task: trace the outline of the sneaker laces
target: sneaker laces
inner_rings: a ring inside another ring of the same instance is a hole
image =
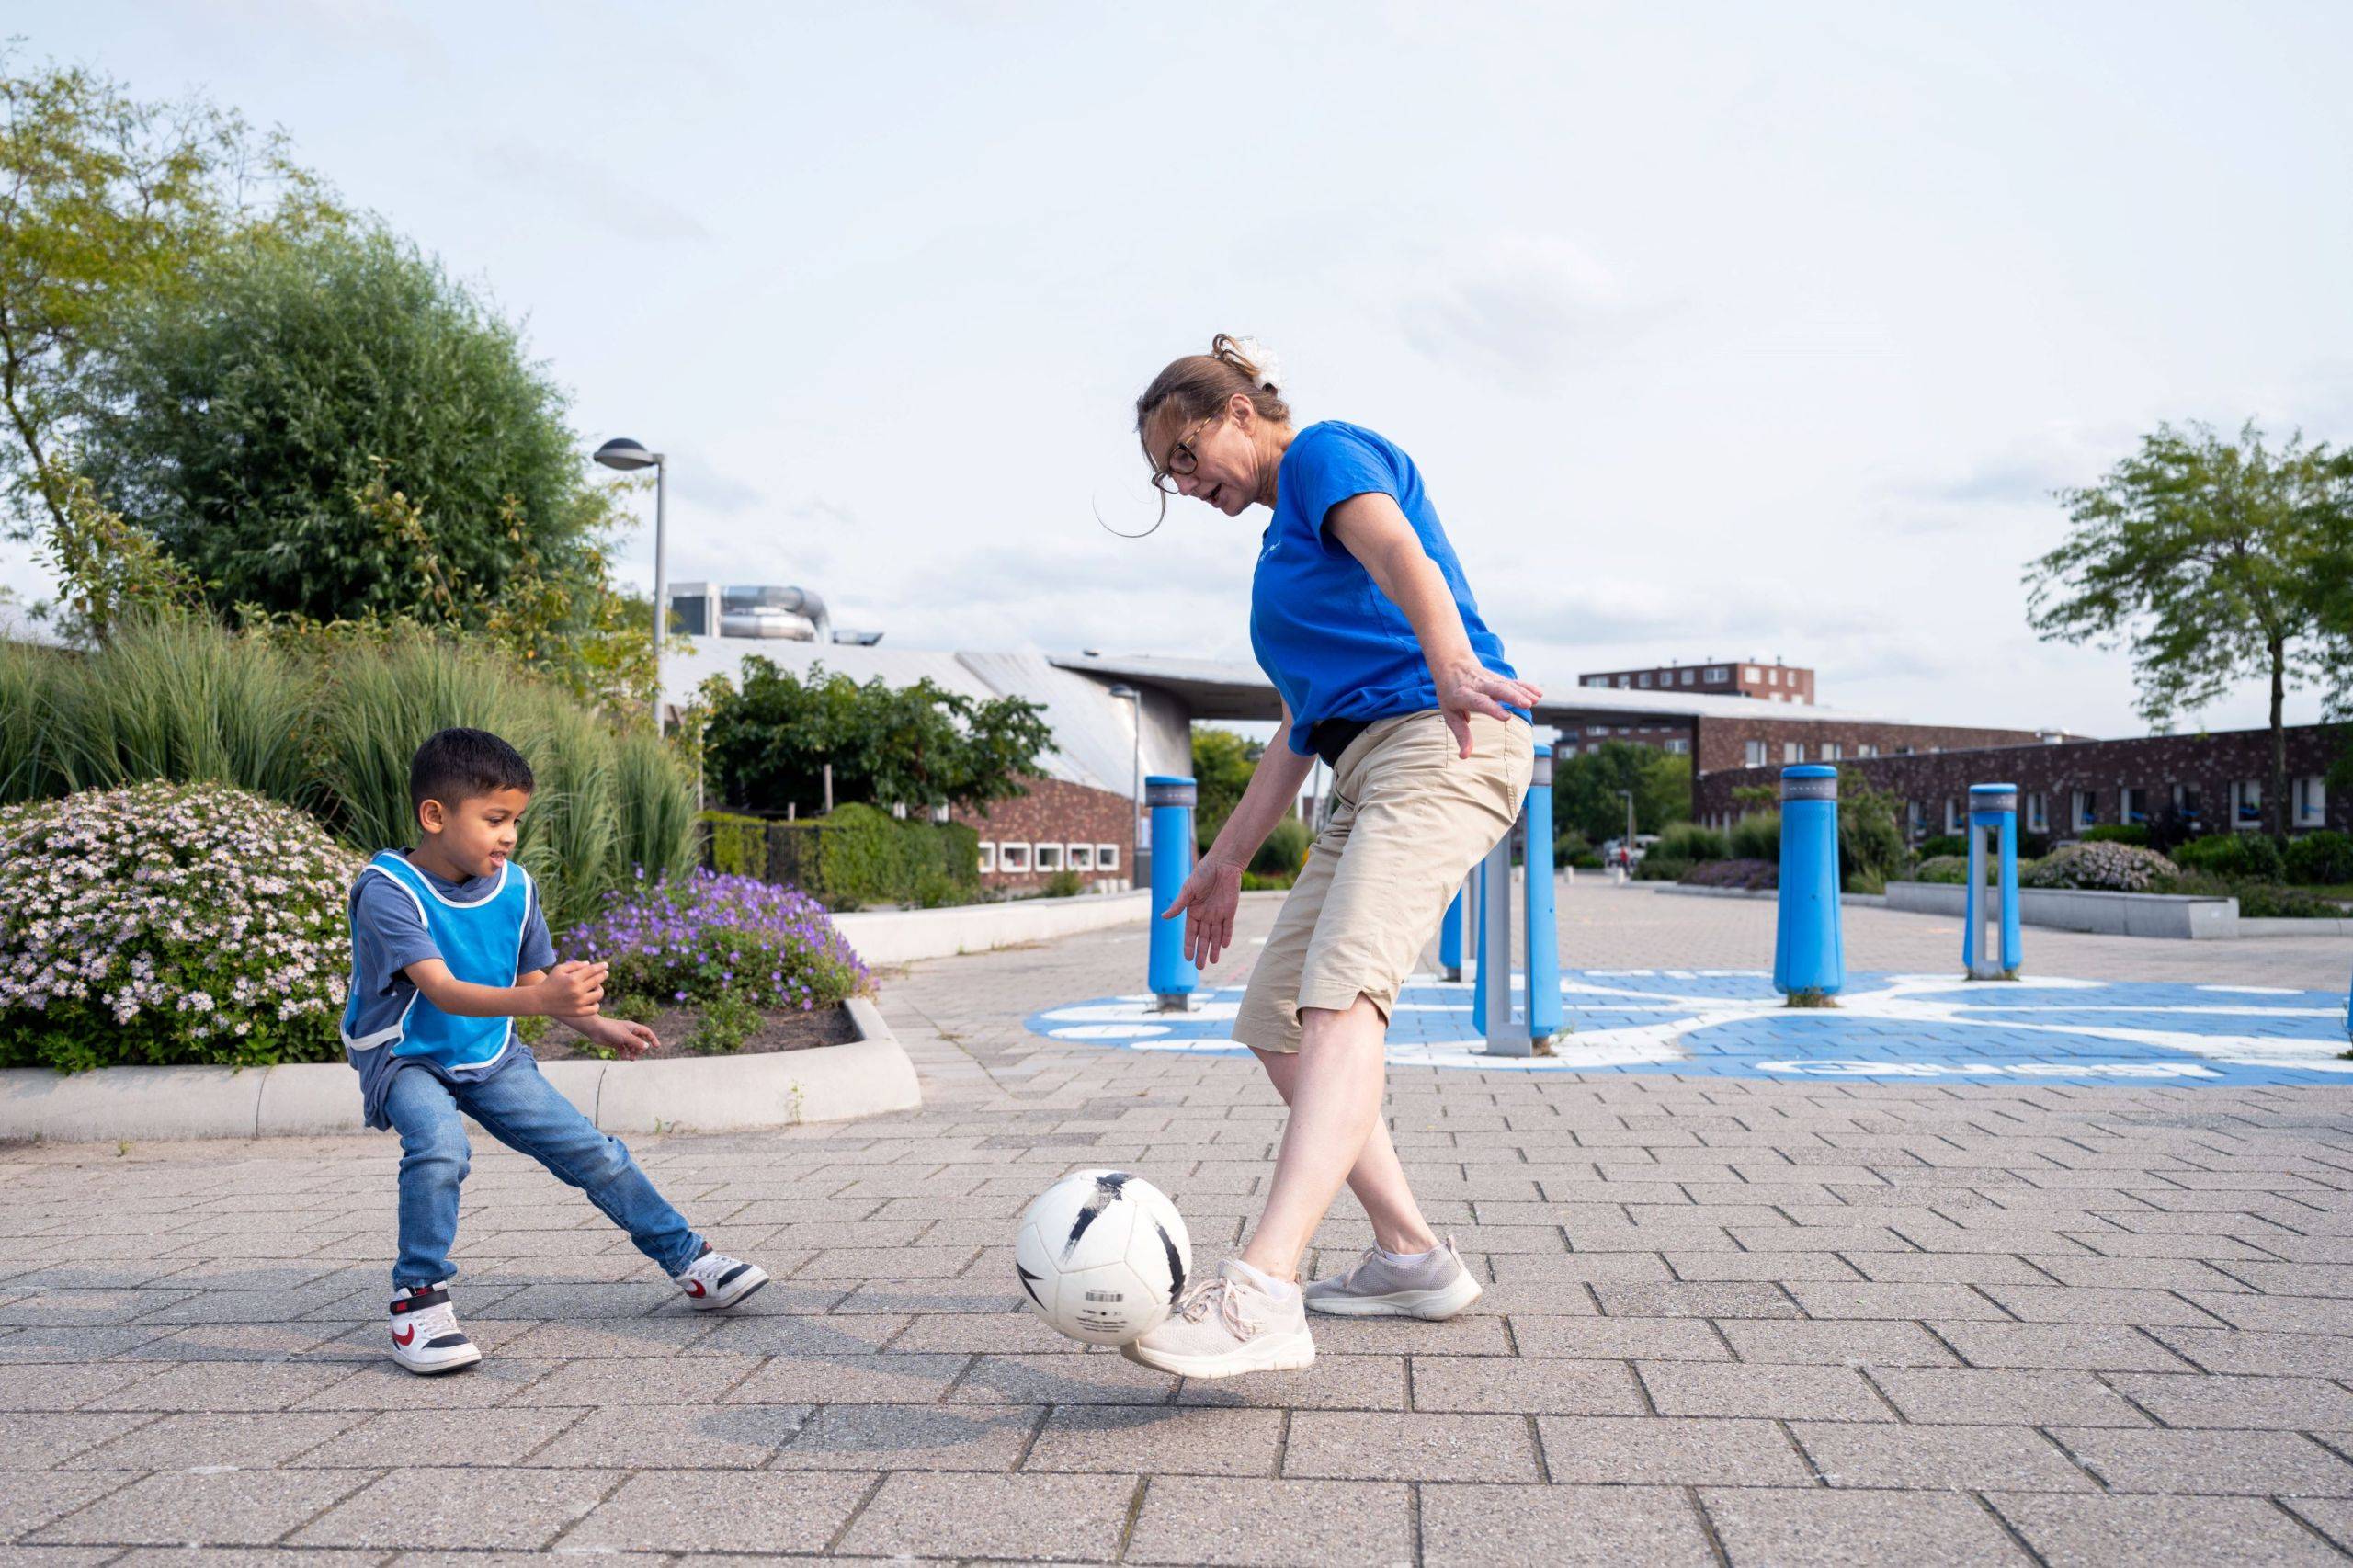
[[[432,1307],[396,1316],[395,1324],[404,1323],[413,1325],[415,1343],[427,1343],[446,1333],[460,1332],[453,1305],[445,1301]]]
[[[1254,1316],[1244,1312],[1241,1302],[1245,1292],[1234,1289],[1232,1282],[1221,1275],[1195,1282],[1179,1299],[1176,1311],[1188,1323],[1204,1322],[1213,1308],[1218,1313],[1222,1324],[1237,1340],[1247,1340],[1255,1335],[1259,1326]]]

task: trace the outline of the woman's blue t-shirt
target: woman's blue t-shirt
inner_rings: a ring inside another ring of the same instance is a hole
[[[1434,677],[1410,622],[1358,561],[1324,528],[1334,506],[1356,495],[1378,492],[1393,497],[1452,593],[1472,651],[1483,666],[1502,677],[1518,678],[1500,641],[1485,625],[1414,461],[1403,449],[1373,431],[1343,422],[1324,421],[1306,426],[1294,437],[1279,465],[1273,518],[1266,530],[1253,581],[1251,625],[1253,653],[1293,714],[1288,742],[1292,753],[1310,756],[1309,728],[1324,718],[1376,720],[1438,707]],[[1508,710],[1533,722],[1525,708]]]

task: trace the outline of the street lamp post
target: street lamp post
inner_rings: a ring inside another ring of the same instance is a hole
[[[1133,725],[1131,871],[1131,882],[1140,886],[1144,846],[1142,778],[1141,761],[1142,723],[1141,693],[1136,687],[1121,683],[1112,687],[1108,695],[1130,702],[1133,710]]]
[[[1631,790],[1622,789],[1618,791],[1626,801],[1626,825],[1624,837],[1621,842],[1621,855],[1627,876],[1631,880],[1636,833],[1636,822],[1634,798]]]
[[[656,521],[654,549],[654,711],[657,738],[662,731],[663,699],[663,650],[666,631],[665,483],[666,469],[664,454],[648,450],[642,443],[629,438],[614,438],[602,445],[594,455],[597,463],[624,472],[653,466],[656,473]]]

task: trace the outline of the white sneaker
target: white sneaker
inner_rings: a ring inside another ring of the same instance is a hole
[[[1180,1296],[1171,1317],[1136,1341],[1120,1347],[1123,1358],[1159,1370],[1195,1379],[1218,1379],[1245,1373],[1301,1369],[1313,1364],[1314,1349],[1299,1289],[1295,1286],[1279,1300],[1260,1286],[1234,1262],[1228,1261],[1216,1276],[1198,1279]]]
[[[713,1251],[707,1248],[688,1268],[674,1277],[694,1308],[705,1311],[723,1310],[738,1303],[768,1282],[770,1277],[757,1266]]]
[[[1329,1314],[1360,1316],[1401,1316],[1439,1321],[1456,1315],[1479,1299],[1483,1288],[1460,1259],[1450,1237],[1438,1247],[1418,1256],[1404,1257],[1370,1248],[1356,1266],[1341,1275],[1305,1285],[1303,1294],[1307,1310]]]
[[[481,1351],[459,1327],[445,1284],[428,1287],[398,1289],[390,1306],[392,1355],[398,1365],[418,1375],[436,1375],[462,1369],[479,1363]]]

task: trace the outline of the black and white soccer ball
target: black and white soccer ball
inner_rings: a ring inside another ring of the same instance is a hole
[[[1019,1282],[1031,1309],[1063,1334],[1084,1342],[1113,1346],[1131,1343],[1164,1321],[1191,1272],[1189,1237],[1173,1201],[1149,1182],[1128,1172],[1091,1169],[1063,1177],[1038,1197],[1023,1215],[1017,1229],[1015,1261]]]

